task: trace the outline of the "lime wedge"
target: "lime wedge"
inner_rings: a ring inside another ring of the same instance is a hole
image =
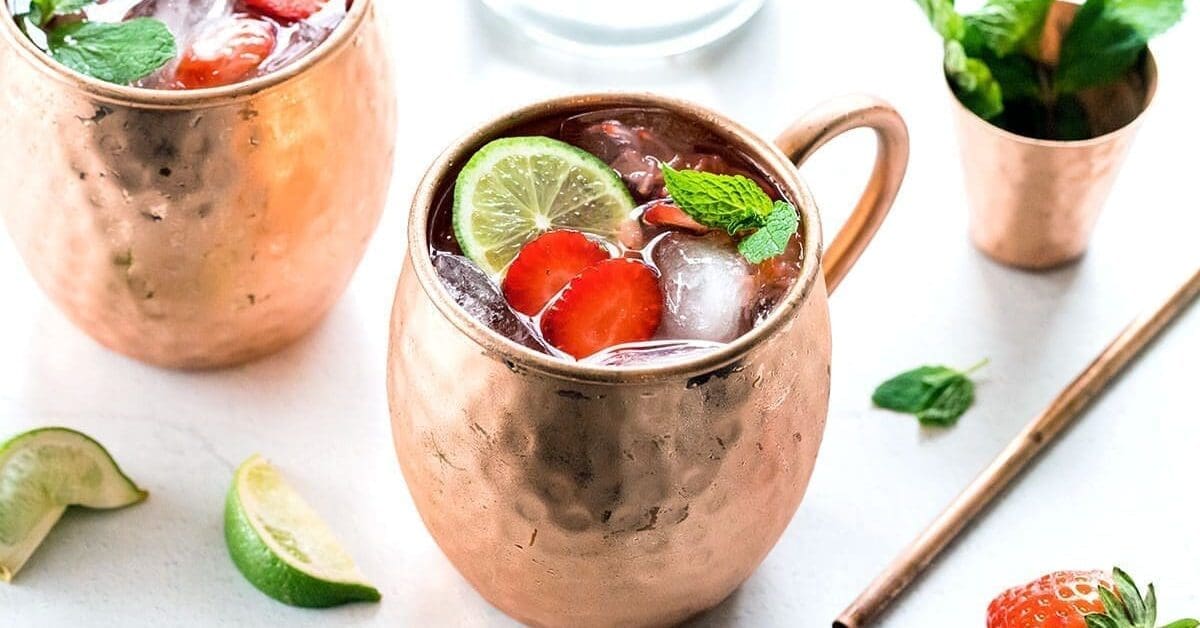
[[[227,498],[225,514],[225,535],[231,557],[244,576],[265,594],[289,605],[314,608],[329,607],[356,601],[379,601],[380,593],[368,583],[319,515],[287,484],[278,470],[256,454],[242,464],[236,472]]]
[[[120,508],[144,501],[148,495],[123,474],[104,447],[86,435],[66,428],[51,427],[31,431],[17,436],[0,445],[0,580],[10,582],[47,535],[69,505],[98,509]]]
[[[456,182],[453,214],[455,234],[464,254],[492,276],[499,275],[525,244],[545,231],[557,228],[566,228],[608,237],[613,236],[634,207],[633,198],[616,172],[597,157],[569,144],[546,137],[514,137],[492,141],[474,154],[461,171]]]

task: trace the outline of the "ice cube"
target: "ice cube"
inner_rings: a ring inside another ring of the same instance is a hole
[[[188,40],[196,26],[205,20],[222,16],[232,12],[232,0],[142,0],[135,2],[128,0],[118,0],[93,4],[86,9],[89,19],[96,21],[114,22],[142,17],[152,17],[164,22],[175,35],[177,39]]]
[[[651,257],[660,271],[664,300],[663,318],[657,336],[663,339],[688,339],[728,343],[749,329],[750,322],[749,312],[757,295],[752,266],[738,252],[732,239],[727,234],[715,232],[701,237],[673,232],[667,234],[652,245]]]
[[[519,344],[541,351],[548,351],[534,333],[532,327],[510,308],[497,287],[481,269],[465,257],[447,254],[436,254],[433,259],[434,268],[453,299],[471,315],[495,331]]]
[[[660,340],[617,345],[581,360],[581,363],[611,366],[637,366],[678,362],[716,351],[725,345],[721,343],[702,341],[664,341]]]

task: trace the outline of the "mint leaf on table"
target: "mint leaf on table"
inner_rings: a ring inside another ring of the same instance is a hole
[[[1077,13],[1063,40],[1055,86],[1060,93],[1070,93],[1116,81],[1130,71],[1140,58],[1149,40],[1167,30],[1181,19],[1184,9],[1183,0],[1087,0]]]
[[[57,61],[78,72],[112,83],[127,84],[153,73],[176,56],[176,47],[174,37],[163,22],[149,18],[139,18],[122,23],[78,22],[54,28],[47,33],[50,53]]]
[[[772,201],[755,182],[743,176],[720,175],[694,170],[677,170],[663,163],[661,168],[668,191],[677,205],[698,222],[710,228],[726,230],[731,235],[743,230],[761,227],[773,208]]]
[[[784,253],[791,238],[797,231],[799,224],[799,218],[795,208],[789,203],[782,201],[776,201],[771,212],[765,220],[763,226],[738,244],[738,250],[750,263],[755,264]]]
[[[973,405],[975,389],[970,375],[986,364],[986,360],[965,371],[961,371],[943,366],[923,366],[903,373],[881,384],[873,393],[872,400],[877,407],[915,415],[922,425],[945,427],[952,426]]]
[[[1014,52],[1036,45],[1048,12],[1054,0],[990,0],[977,11],[964,17],[965,31],[964,38],[978,37],[980,42],[999,57],[1005,57]]]
[[[987,64],[979,59],[968,57],[961,43],[950,39],[945,45],[944,67],[948,78],[952,81],[955,93],[966,107],[984,119],[990,119],[1002,113],[1004,109],[1002,88],[991,72]]]
[[[799,217],[795,207],[784,201],[773,201],[758,184],[746,177],[738,175],[722,175],[693,170],[677,170],[666,164],[661,164],[665,185],[674,203],[694,220],[712,229],[722,229],[733,235],[754,230],[738,244],[739,251],[749,262],[756,264],[785,252],[788,243],[799,227]]]

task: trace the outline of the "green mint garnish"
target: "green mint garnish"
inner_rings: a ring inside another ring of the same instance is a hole
[[[1182,18],[1184,0],[1087,0],[1079,9],[1062,42],[1061,52],[1057,67],[1040,61],[1039,48],[1052,0],[989,0],[979,11],[964,15],[956,11],[953,0],[915,0],[945,44],[943,66],[958,99],[973,112],[1011,131],[1028,136],[1067,140],[1087,138],[1091,132],[1087,115],[1077,96],[1080,91],[1118,81],[1132,70],[1142,56],[1150,39],[1166,31]]]
[[[55,20],[56,16],[76,14],[95,0],[32,0],[28,13],[17,17],[19,22],[30,37],[39,45],[43,45],[54,59],[75,71],[106,81],[119,84],[128,84],[152,74],[176,56],[176,45],[174,37],[163,22],[150,18],[139,18],[119,23]],[[33,35],[35,29],[42,32],[40,37]]]
[[[79,22],[52,29],[48,35],[51,56],[73,70],[112,83],[127,84],[151,74],[175,57],[176,50],[174,38],[163,22],[149,18],[140,18],[120,23]]]
[[[799,218],[795,208],[789,203],[782,201],[776,201],[771,212],[767,217],[762,227],[741,241],[738,245],[739,252],[752,264],[758,264],[765,260],[781,254],[785,251],[788,243],[799,227]]]
[[[1128,72],[1137,62],[1150,39],[1165,32],[1183,17],[1184,0],[1089,0],[1080,9],[1063,40],[1056,84],[1059,91],[1069,93],[1115,81]]]
[[[943,366],[923,366],[903,373],[881,384],[873,393],[872,400],[877,407],[915,415],[922,425],[945,427],[952,426],[974,403],[975,386],[969,375],[986,365],[987,359],[965,371],[961,371]]]
[[[732,235],[748,231],[754,231],[739,243],[739,250],[748,261],[755,264],[784,253],[788,242],[800,225],[796,208],[784,201],[773,201],[758,184],[746,177],[738,175],[722,175],[693,170],[677,170],[666,164],[660,164],[668,193],[676,204],[686,213],[698,222],[710,228],[724,230]]]

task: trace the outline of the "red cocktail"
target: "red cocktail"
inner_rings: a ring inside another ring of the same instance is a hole
[[[715,349],[737,338],[766,318],[799,274],[800,246],[794,208],[762,170],[707,131],[664,110],[627,108],[601,110],[564,118],[542,120],[484,147],[465,165],[454,187],[443,190],[429,223],[433,264],[457,303],[510,340],[565,359],[614,366],[677,360]]]

